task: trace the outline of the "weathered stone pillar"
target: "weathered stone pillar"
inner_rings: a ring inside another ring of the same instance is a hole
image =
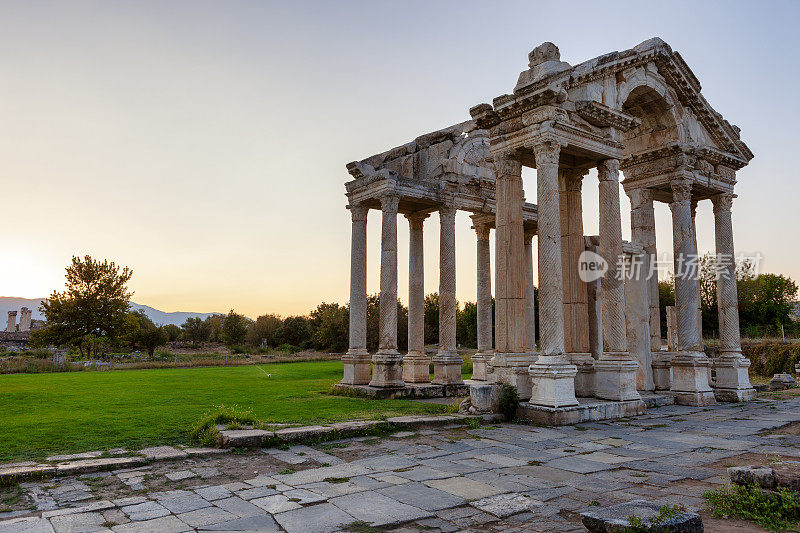
[[[8,311],[8,315],[7,322],[6,332],[16,332],[16,321],[17,311]]]
[[[661,334],[660,313],[658,289],[656,236],[653,197],[653,191],[649,189],[635,189],[628,192],[631,203],[631,219],[632,241],[639,244],[644,248],[647,280],[647,288],[649,303],[649,324],[651,351],[660,351],[661,343]]]
[[[399,197],[394,195],[386,195],[381,198],[382,220],[379,326],[379,351],[372,357],[373,367],[373,373],[370,386],[379,387],[404,387],[402,376],[402,357],[397,349],[397,282],[398,276],[397,253],[397,220]]]
[[[627,338],[623,273],[619,271],[623,259],[619,189],[619,160],[607,159],[598,164],[599,188],[599,252],[608,264],[608,270],[601,280],[602,316],[604,350],[602,356],[595,364],[595,395],[600,398],[618,401],[635,400],[640,399],[636,386],[636,372],[639,364],[632,360],[627,348]]]
[[[430,381],[429,372],[430,359],[425,355],[424,336],[424,270],[423,247],[423,227],[425,219],[430,215],[426,213],[417,213],[405,216],[409,222],[410,235],[409,252],[409,294],[408,317],[408,353],[403,359],[403,380],[407,383],[424,383]]]
[[[477,219],[480,215],[473,216],[474,223],[473,228],[476,232],[477,238],[477,338],[478,352],[472,356],[473,370],[472,379],[482,381],[487,379],[487,363],[492,356],[492,308],[490,239],[490,224],[486,222],[481,222]]]
[[[678,326],[678,354],[672,357],[672,378],[671,391],[677,403],[687,405],[709,405],[715,403],[714,396],[708,381],[708,369],[710,362],[702,350],[701,334],[699,330],[697,293],[697,267],[697,254],[692,227],[691,188],[691,180],[684,178],[672,180],[673,201],[670,206],[672,212],[675,283],[675,303]]]
[[[524,236],[525,250],[525,284],[526,306],[526,351],[532,353],[536,353],[536,341],[535,343],[536,329],[535,294],[535,287],[533,277],[533,232],[525,232]]]
[[[30,331],[31,327],[32,317],[32,311],[26,307],[21,307],[21,317],[19,327],[19,331],[24,332]]]
[[[625,291],[627,338],[628,349],[631,356],[638,364],[636,375],[636,386],[638,390],[653,391],[654,386],[649,327],[649,305],[647,276],[649,264],[646,253],[640,253],[626,254],[625,258],[626,268],[624,285]]]
[[[366,279],[367,275],[367,257],[366,252],[367,222],[368,208],[360,205],[349,205],[352,219],[351,250],[350,298],[349,309],[349,351],[343,356],[344,370],[342,383],[352,385],[364,385],[370,382],[370,358],[366,344],[366,319],[367,297]]]
[[[440,222],[440,269],[439,292],[439,349],[437,355],[433,357],[434,369],[434,383],[441,384],[453,384],[462,383],[461,374],[461,366],[462,360],[457,351],[456,336],[456,325],[457,305],[455,292],[456,288],[455,222],[456,210],[453,206],[443,206],[439,208]]]
[[[717,299],[719,319],[720,343],[720,355],[713,361],[716,372],[716,380],[714,388],[715,397],[718,401],[733,402],[755,399],[756,394],[749,380],[748,369],[751,362],[741,354],[741,342],[739,326],[738,303],[731,211],[731,207],[734,196],[732,193],[722,193],[712,197],[715,219],[715,232],[717,279]]]
[[[540,296],[540,355],[529,368],[532,384],[531,404],[549,407],[562,407],[577,405],[573,381],[577,372],[576,366],[569,363],[564,354],[564,320],[561,233],[558,174],[560,147],[557,142],[545,141],[534,146],[537,174],[538,232],[539,290]]]
[[[495,344],[495,353],[491,360],[488,370],[490,381],[508,384],[516,387],[522,400],[530,398],[531,388],[528,370],[531,358],[526,352],[526,300],[524,286],[524,274],[525,270],[523,212],[524,195],[522,185],[521,162],[505,154],[494,154],[493,158],[496,171],[496,218],[495,229],[496,249]]]
[[[594,395],[594,360],[590,354],[588,297],[586,284],[579,275],[579,264],[586,245],[583,227],[582,198],[581,190],[584,176],[588,171],[584,169],[559,169],[559,201],[561,217],[564,317],[565,353],[569,361],[577,366],[578,372],[575,378],[575,392],[577,396],[587,397]]]
[[[700,334],[701,346],[703,345],[703,332],[702,309],[702,294],[701,285],[699,279],[699,250],[697,242],[696,212],[699,200],[693,199],[691,203],[692,229],[694,248],[698,254],[698,282],[696,286],[697,317],[699,334]],[[710,367],[709,370],[709,380],[711,379],[710,372]]]

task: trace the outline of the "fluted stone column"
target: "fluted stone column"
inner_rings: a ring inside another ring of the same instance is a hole
[[[367,297],[366,279],[367,259],[366,252],[367,222],[368,208],[360,205],[349,205],[352,219],[350,293],[349,314],[349,350],[343,357],[344,369],[342,383],[352,385],[367,385],[370,380],[370,358],[366,344],[366,319]]]
[[[540,312],[540,355],[529,368],[532,384],[531,404],[549,407],[562,407],[577,405],[574,387],[574,379],[577,372],[576,366],[569,363],[564,354],[564,324],[561,234],[558,175],[560,148],[557,142],[547,141],[535,145],[534,150],[537,169],[538,237]]]
[[[526,314],[526,351],[530,353],[536,352],[536,342],[535,344],[536,328],[535,295],[535,287],[533,277],[533,236],[536,235],[532,232],[525,232],[524,236],[525,250],[525,276]]]
[[[425,355],[424,336],[424,270],[423,247],[423,227],[425,219],[430,215],[426,213],[417,213],[406,216],[409,223],[410,234],[409,253],[409,295],[408,318],[408,352],[403,361],[403,380],[407,383],[424,383],[430,381],[429,372],[430,359]]]
[[[531,385],[528,368],[532,358],[526,352],[526,299],[524,289],[524,274],[525,270],[523,212],[524,197],[520,162],[507,154],[494,154],[493,158],[496,171],[496,206],[495,239],[496,245],[495,346],[495,352],[487,369],[489,381],[516,386],[521,399],[530,399]]]
[[[586,249],[583,224],[582,193],[583,178],[589,171],[585,169],[559,169],[559,201],[561,217],[564,318],[565,353],[569,361],[577,366],[578,372],[575,379],[575,392],[577,396],[587,397],[594,395],[594,360],[590,352],[590,341],[589,310],[587,284],[580,278],[579,269],[581,255]]]
[[[394,195],[386,195],[381,198],[382,218],[380,290],[379,319],[379,351],[372,357],[373,367],[373,373],[370,386],[387,388],[404,386],[402,375],[402,357],[397,349],[397,302],[398,298],[397,291],[398,270],[397,259],[397,220],[399,197]]]
[[[619,161],[615,159],[607,159],[598,164],[599,188],[599,252],[608,264],[608,270],[601,280],[602,318],[604,351],[602,355],[595,365],[595,395],[600,398],[619,401],[634,400],[640,399],[636,384],[636,372],[639,364],[633,360],[628,352],[625,310],[625,295],[623,273],[619,271],[623,257],[619,189]]]
[[[708,369],[710,362],[703,352],[697,312],[698,307],[697,296],[697,269],[689,267],[697,261],[697,252],[693,233],[691,199],[691,181],[683,178],[672,180],[673,201],[670,206],[672,212],[675,282],[675,302],[678,326],[678,353],[671,360],[673,378],[670,390],[677,403],[687,405],[709,405],[715,403],[714,396],[708,381]]]
[[[492,308],[490,239],[490,223],[480,222],[473,217],[477,240],[477,338],[478,350],[476,354],[472,356],[473,370],[472,379],[482,381],[487,380],[487,364],[492,354]]]
[[[698,280],[696,287],[697,315],[698,327],[702,347],[703,332],[702,309],[702,296],[701,285]],[[697,235],[696,216],[698,204],[698,200],[693,199],[691,203],[692,229],[694,248],[699,252],[697,241]],[[698,274],[699,272],[699,254],[698,256]],[[709,372],[709,381],[710,379],[710,370]]]
[[[462,360],[457,351],[456,336],[456,325],[457,305],[455,292],[456,288],[455,224],[456,208],[451,206],[443,206],[439,208],[440,220],[440,269],[439,292],[439,349],[437,355],[433,357],[434,369],[434,384],[455,384],[462,383],[461,374],[461,366]]]
[[[636,375],[636,386],[638,390],[653,391],[654,386],[649,327],[649,305],[647,276],[649,263],[646,252],[625,255],[625,279],[624,283],[625,295],[627,338],[628,350],[631,356],[638,364]]]
[[[715,219],[715,233],[717,277],[717,299],[719,319],[720,343],[720,355],[713,362],[717,374],[714,389],[715,398],[719,401],[732,402],[754,399],[756,394],[749,380],[748,369],[751,362],[741,354],[741,342],[739,326],[738,304],[731,210],[734,195],[730,193],[722,193],[712,197]]]
[[[652,189],[641,188],[628,191],[631,204],[631,233],[633,242],[641,245],[643,250],[640,274],[644,292],[647,298],[645,313],[649,335],[647,346],[649,354],[642,353],[645,348],[643,339],[638,338],[638,330],[629,326],[628,331],[629,352],[636,356],[640,363],[640,368],[637,374],[637,381],[640,389],[651,390],[658,388],[664,390],[670,388],[670,377],[669,354],[661,353],[660,312],[658,297],[658,286],[655,223]],[[626,285],[626,307],[631,308],[627,303],[628,289]],[[647,364],[647,368],[641,367],[642,364]],[[635,341],[631,335],[637,336]]]

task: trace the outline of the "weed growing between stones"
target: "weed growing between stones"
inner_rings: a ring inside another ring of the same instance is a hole
[[[252,411],[248,409],[243,409],[236,406],[229,407],[225,406],[217,406],[214,410],[207,414],[190,430],[189,435],[191,439],[205,446],[216,446],[219,440],[219,432],[216,425],[225,425],[230,428],[235,427],[242,427],[242,425],[250,425],[254,427],[259,423]]]
[[[516,387],[508,385],[503,385],[503,389],[501,395],[499,403],[499,412],[504,415],[506,421],[511,421],[515,419],[520,400]]]
[[[723,489],[704,492],[703,497],[708,503],[714,517],[723,518],[730,516],[753,521],[771,531],[783,531],[800,524],[800,492],[780,488],[774,491],[764,490],[757,486],[752,485],[736,485]]]

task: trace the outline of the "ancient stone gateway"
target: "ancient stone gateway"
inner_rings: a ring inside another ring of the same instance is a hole
[[[474,358],[473,386],[505,383],[517,387],[530,418],[559,422],[643,412],[642,391],[662,391],[681,404],[696,405],[751,399],[755,394],[748,377],[749,361],[741,355],[731,215],[736,173],[754,156],[739,137],[739,129],[724,120],[701,95],[699,82],[678,53],[656,37],[624,52],[613,52],[574,66],[561,61],[558,47],[546,42],[529,54],[529,68],[521,73],[513,92],[470,109],[472,120],[418,138],[412,142],[347,166],[353,180],[345,184],[353,220],[351,276],[350,341],[342,385],[387,391],[407,390],[429,380],[423,344],[422,231],[424,219],[435,210],[440,215],[440,345],[434,361],[434,384],[445,387],[461,383],[455,340],[455,211],[472,211],[478,240],[478,353]],[[721,352],[713,361],[703,354],[697,269],[689,267],[697,260],[695,208],[704,199],[714,205]],[[667,202],[672,210],[676,292],[677,345],[673,351],[662,350],[656,275],[651,275],[656,251],[653,203]],[[370,208],[382,211],[380,348],[371,358],[366,349],[366,217]],[[410,226],[409,353],[399,354],[396,339],[397,259],[397,213],[405,214]],[[599,176],[599,236],[584,236],[581,199],[582,178],[595,167]],[[532,236],[538,236],[540,345],[534,345]],[[622,241],[619,189],[619,170],[624,174],[623,186],[631,201],[632,243]],[[489,234],[495,228],[495,338],[492,346]],[[524,203],[522,166],[537,168],[536,205]],[[598,279],[587,279],[580,272],[592,254],[597,253],[595,261],[609,270]]]

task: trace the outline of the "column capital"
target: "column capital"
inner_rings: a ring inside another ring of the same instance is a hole
[[[408,221],[411,229],[419,230],[423,229],[424,222],[430,215],[429,213],[421,212],[406,214],[404,216]]]
[[[346,207],[350,210],[353,223],[354,222],[362,222],[366,221],[369,209],[368,207],[363,205],[357,204],[351,204]]]
[[[631,202],[632,210],[643,207],[652,207],[654,199],[654,193],[652,189],[646,188],[629,189],[626,192]]]
[[[398,210],[400,197],[395,194],[387,194],[380,197],[381,208],[383,212],[394,213],[396,214]]]
[[[454,206],[446,205],[439,206],[439,211],[440,221],[446,221],[449,223],[454,223],[457,210]]]
[[[495,154],[492,157],[494,165],[496,178],[498,176],[505,176],[509,175],[521,177],[521,162],[515,158],[508,152],[501,153]]]
[[[582,180],[584,176],[588,174],[588,169],[560,168],[559,171],[563,188],[564,191],[573,192],[580,192],[582,189]]]
[[[673,194],[673,201],[670,205],[676,202],[690,202],[692,198],[692,190],[691,181],[688,179],[682,178],[684,179],[675,179],[670,182],[670,184]]]
[[[606,159],[599,162],[597,166],[598,172],[599,181],[618,181],[619,177],[620,161],[617,159]]]
[[[733,199],[737,196],[733,193],[720,193],[711,197],[713,205],[713,209],[714,213],[723,213],[731,211]]]
[[[558,164],[559,162],[560,151],[562,146],[557,140],[542,140],[533,145],[533,149],[537,167],[542,164]]]
[[[533,231],[525,231],[524,234],[524,244],[527,245],[531,245],[533,237],[537,234]]]
[[[475,222],[472,227],[476,232],[478,240],[488,240],[490,237],[491,225],[488,223],[483,223]]]

